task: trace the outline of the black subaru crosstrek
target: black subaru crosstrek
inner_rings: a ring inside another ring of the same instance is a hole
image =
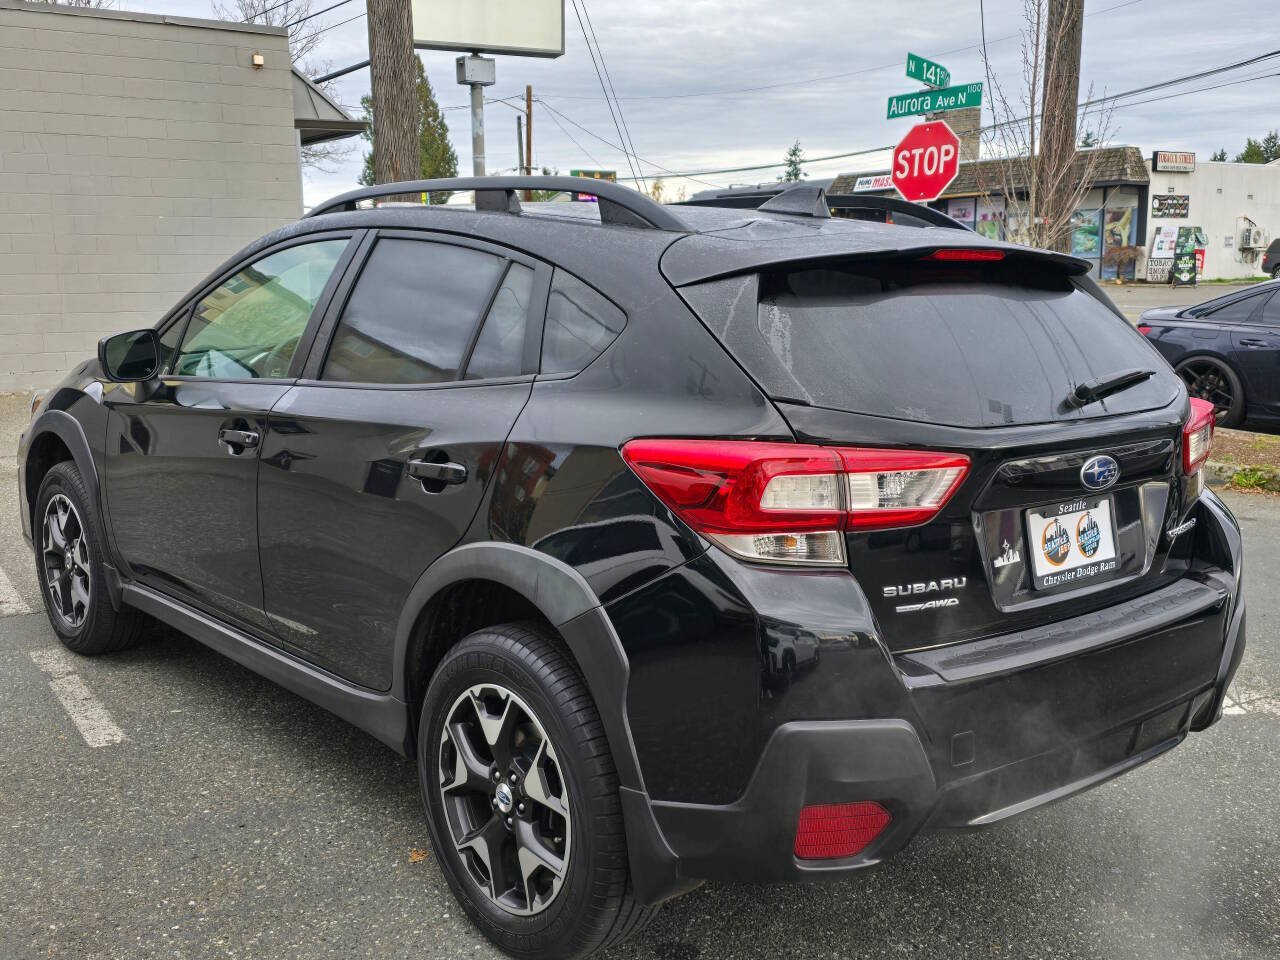
[[[388,185],[345,194],[253,244],[213,273],[154,327],[114,336],[37,404],[19,447],[22,510],[54,631],[72,651],[100,655],[132,642],[147,617],[170,625],[341,716],[415,761],[439,865],[471,919],[499,946],[522,958],[581,957],[638,929],[657,904],[708,879],[793,880],[842,875],[893,856],[922,828],[987,825],[1093,786],[1158,756],[1216,721],[1244,646],[1240,529],[1203,480],[1213,415],[1088,278],[1086,262],[941,226],[907,227],[832,218],[819,191],[798,187],[753,210],[661,206],[617,185],[565,179],[494,178]],[[476,208],[361,206],[378,196],[476,188]],[[528,186],[593,194],[599,201],[520,207],[517,191]]]

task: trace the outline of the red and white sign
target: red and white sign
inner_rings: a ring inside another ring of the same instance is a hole
[[[911,129],[893,151],[892,180],[899,193],[908,201],[925,202],[936,200],[957,175],[959,164],[959,140],[946,122],[940,120],[918,124]]]

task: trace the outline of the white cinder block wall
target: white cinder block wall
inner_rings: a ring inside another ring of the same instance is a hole
[[[101,335],[152,324],[211,269],[254,238],[301,215],[301,191],[287,40],[283,30],[108,10],[88,10],[0,0],[0,392],[47,386],[94,350]],[[254,71],[251,58],[258,51],[266,65]]]

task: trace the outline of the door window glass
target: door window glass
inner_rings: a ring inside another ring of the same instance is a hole
[[[504,263],[502,259],[473,249],[423,241],[390,238],[379,240],[357,282],[333,338],[322,377],[332,381],[395,384],[427,384],[455,380]]]
[[[615,306],[594,290],[572,276],[557,270],[554,275],[548,302],[542,351],[541,370],[546,374],[577,372],[594,360],[621,333],[626,321],[625,315]]]
[[[513,261],[489,311],[467,366],[466,379],[489,378],[515,376],[521,373],[527,321],[533,288],[534,270]]]
[[[1280,293],[1273,293],[1263,308],[1260,317],[1261,322],[1275,327],[1280,328]]]
[[[1247,322],[1260,304],[1259,296],[1251,295],[1234,301],[1221,307],[1211,310],[1199,315],[1218,322],[1227,322],[1232,323]]]
[[[197,304],[173,367],[174,374],[228,379],[277,378],[286,376],[299,341],[314,308],[348,241],[342,238],[297,245],[269,255],[231,277]]]

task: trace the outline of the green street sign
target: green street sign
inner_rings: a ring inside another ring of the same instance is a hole
[[[887,115],[888,119],[968,108],[981,105],[983,84],[979,82],[936,90],[923,91],[889,97]]]
[[[950,72],[946,68],[939,64],[914,54],[908,52],[905,75],[935,89],[946,88],[950,82]]]

